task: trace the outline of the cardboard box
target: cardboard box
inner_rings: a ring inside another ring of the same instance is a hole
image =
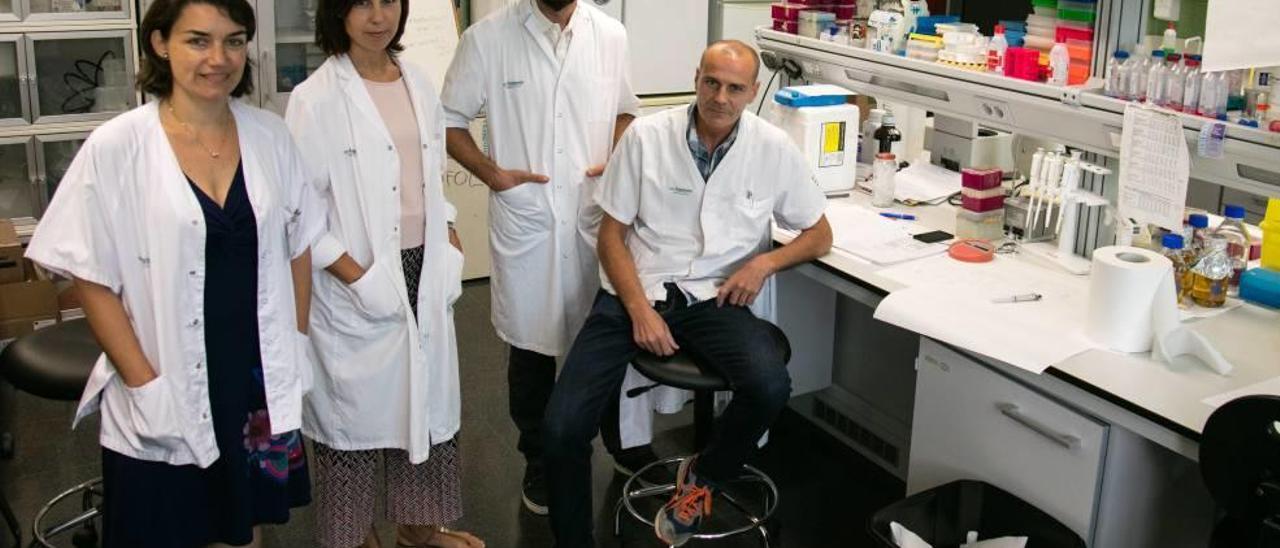
[[[23,250],[12,222],[7,219],[0,219],[0,284],[18,282],[24,281]]]
[[[15,338],[29,333],[40,327],[56,323],[59,316],[58,295],[53,282],[39,269],[32,269],[32,275],[22,281],[0,284],[0,340]]]

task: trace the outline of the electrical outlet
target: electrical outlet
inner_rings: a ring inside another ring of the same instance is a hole
[[[979,114],[988,119],[1008,123],[1012,123],[1012,113],[1008,104],[1002,101],[977,97]]]

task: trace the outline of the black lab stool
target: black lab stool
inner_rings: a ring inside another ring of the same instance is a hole
[[[75,401],[79,400],[101,350],[89,327],[87,320],[82,318],[64,322],[36,331],[13,342],[0,353],[0,374],[20,390],[42,398],[61,401]],[[102,498],[101,478],[94,478],[60,493],[42,507],[32,522],[33,546],[54,548],[49,539],[78,528],[72,537],[72,544],[78,548],[90,548],[97,545],[99,538],[93,521],[99,514],[99,505]],[[42,525],[48,513],[61,502],[77,495],[81,497],[81,513],[66,522],[46,527]]]
[[[713,368],[701,364],[683,351],[666,358],[642,352],[632,363],[636,370],[656,384],[628,390],[627,397],[634,397],[659,385],[689,390],[694,393],[694,405],[695,451],[701,451],[709,441],[714,423],[714,392],[733,390],[728,381]],[[760,504],[749,505],[725,489],[718,490],[714,497],[723,500],[740,512],[744,522],[717,530],[707,530],[709,525],[721,522],[718,518],[711,524],[704,523],[700,532],[691,538],[701,540],[717,540],[754,531],[759,533],[764,546],[769,547],[770,539],[766,526],[777,508],[779,495],[776,485],[768,475],[753,466],[744,464],[739,476],[727,483],[731,484],[754,484],[760,487]],[[692,455],[667,458],[651,463],[635,471],[623,484],[622,493],[615,507],[614,534],[621,535],[621,516],[624,508],[633,518],[643,523],[652,523],[653,515],[643,516],[634,504],[638,500],[672,494],[676,488],[673,483],[650,485],[640,479],[649,470],[658,467],[674,467]],[[789,343],[779,327],[772,326],[771,332],[784,348],[784,365],[788,362],[791,355]]]

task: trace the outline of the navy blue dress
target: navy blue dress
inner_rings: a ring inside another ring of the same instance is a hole
[[[206,352],[212,420],[220,456],[208,469],[139,460],[103,448],[104,505],[103,528],[104,548],[176,548],[201,547],[214,542],[241,545],[252,541],[252,527],[258,524],[279,524],[288,521],[290,508],[310,503],[310,485],[301,435],[296,431],[272,437],[266,402],[258,334],[257,301],[257,270],[258,246],[256,220],[246,189],[242,166],[238,166],[229,193],[222,208],[188,179],[206,219],[206,284],[204,294]]]

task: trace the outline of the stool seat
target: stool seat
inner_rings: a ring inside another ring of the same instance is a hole
[[[0,373],[18,389],[42,398],[65,401],[75,401],[80,398],[101,350],[86,320],[81,318],[59,323],[18,338],[0,353]]]
[[[659,384],[694,391],[727,391],[732,389],[727,379],[710,367],[705,367],[686,352],[680,351],[669,357],[661,357],[642,350],[632,362],[636,370],[646,377]],[[788,339],[780,328],[770,324],[768,332],[783,349],[783,363],[789,362],[791,351]]]
[[[718,373],[698,365],[686,352],[680,351],[673,355],[665,358],[644,351],[631,362],[636,370],[649,379],[660,384],[688,390],[730,391],[729,381]]]

